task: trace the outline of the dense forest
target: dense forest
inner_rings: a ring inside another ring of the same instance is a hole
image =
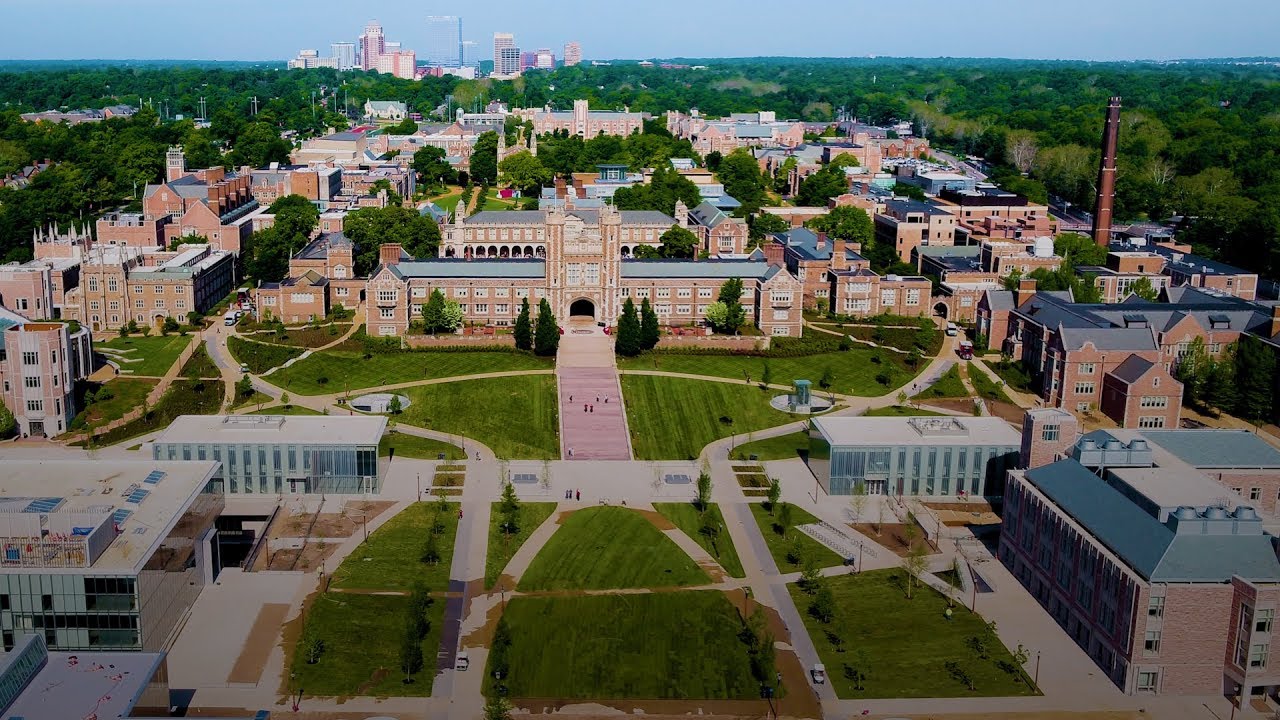
[[[569,68],[504,82],[431,78],[419,83],[366,73],[325,70],[287,71],[278,67],[106,67],[96,65],[22,69],[0,66],[0,174],[45,157],[58,163],[58,172],[26,191],[0,190],[0,257],[22,258],[32,227],[42,222],[68,219],[132,198],[134,184],[159,179],[166,143],[183,142],[194,162],[255,163],[288,153],[277,132],[291,129],[305,136],[345,124],[342,109],[357,110],[367,98],[404,100],[425,116],[439,107],[477,109],[493,99],[519,106],[567,106],[584,96],[597,108],[629,108],[655,114],[697,107],[705,116],[764,109],[785,117],[828,122],[841,110],[872,124],[908,119],[940,148],[985,157],[1003,183],[1038,200],[1053,195],[1088,208],[1092,201],[1102,118],[1108,96],[1124,97],[1116,212],[1120,220],[1184,218],[1183,236],[1201,252],[1272,275],[1280,275],[1280,68],[1219,63],[1144,64],[951,59],[743,59],[682,62],[709,65],[704,69],[645,68],[634,64]],[[17,118],[18,111],[142,103],[153,110],[135,119],[73,128],[35,128]],[[198,115],[202,96],[213,126],[203,131],[171,118]]]

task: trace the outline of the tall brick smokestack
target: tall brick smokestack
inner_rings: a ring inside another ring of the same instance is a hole
[[[1102,139],[1101,158],[1093,225],[1093,237],[1097,245],[1106,247],[1110,245],[1115,193],[1115,181],[1121,102],[1121,97],[1111,97],[1108,105]]]

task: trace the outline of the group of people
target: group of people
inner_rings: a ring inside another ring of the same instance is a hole
[[[594,413],[594,403],[584,403],[584,413]],[[608,404],[609,400],[609,396],[604,394],[603,399],[604,404]],[[601,396],[596,394],[595,402],[601,402]],[[570,395],[568,399],[572,404],[574,396]]]
[[[574,500],[581,501],[581,494],[580,490],[566,489],[564,497],[567,500]]]

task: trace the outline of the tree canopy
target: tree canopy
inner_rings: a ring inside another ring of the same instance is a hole
[[[356,245],[355,271],[358,276],[366,276],[378,263],[379,248],[386,243],[399,243],[410,256],[417,258],[434,257],[441,239],[439,227],[432,219],[414,210],[395,205],[380,208],[366,207],[349,213],[344,223],[343,233]]]

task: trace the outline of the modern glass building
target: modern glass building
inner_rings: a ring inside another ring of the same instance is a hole
[[[1005,469],[1015,467],[1020,447],[1020,433],[1003,420],[991,417],[956,418],[950,417],[828,417],[811,421],[808,466],[829,495],[851,495],[857,485],[864,485],[868,494],[937,497],[993,497],[1001,494]]]
[[[230,495],[347,494],[377,494],[381,492],[382,471],[378,456],[378,444],[386,428],[387,418],[368,416],[181,416],[151,444],[155,460],[213,460],[221,465],[212,482],[214,490]]]
[[[443,67],[462,67],[464,60],[464,54],[462,34],[462,19],[457,16],[428,16],[426,20],[427,30],[427,42],[424,56],[428,65]]]
[[[217,465],[211,462],[182,463],[92,460],[48,461],[6,460],[0,467],[0,486],[6,489],[0,501],[0,633],[7,651],[25,634],[40,635],[49,648],[59,650],[161,650],[167,647],[175,630],[206,584],[213,581],[220,567],[215,520],[224,507],[222,495],[210,489]]]

